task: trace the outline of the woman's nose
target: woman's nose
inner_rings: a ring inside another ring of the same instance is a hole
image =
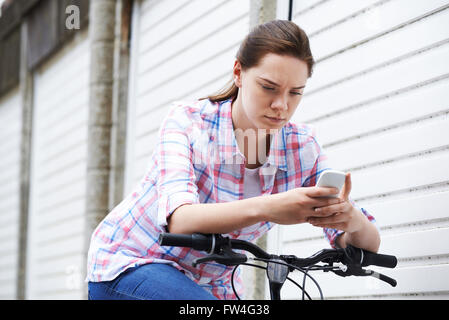
[[[288,110],[288,104],[286,99],[282,97],[278,98],[277,98],[272,102],[271,107],[273,109],[279,110],[280,111],[284,111]]]

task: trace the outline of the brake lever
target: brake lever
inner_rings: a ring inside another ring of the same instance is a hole
[[[348,266],[346,270],[333,270],[331,271],[338,275],[343,277],[355,275],[353,276],[371,276],[388,283],[389,284],[394,287],[397,285],[397,281],[385,275],[379,273],[375,271],[367,269],[364,269],[360,267]]]
[[[204,257],[195,259],[192,263],[192,267],[196,267],[198,264],[207,262],[212,261],[228,266],[237,265],[247,262],[247,256],[243,254],[237,253],[233,251],[230,248],[226,247],[219,251],[221,253],[211,254]]]
[[[371,273],[366,275],[371,276],[388,283],[389,284],[393,287],[396,287],[397,283],[397,281],[385,275],[372,270],[364,270],[369,273]]]
[[[221,259],[219,258],[223,257],[217,254],[210,254],[212,255],[208,255],[205,257],[195,259],[192,263],[192,266],[195,267],[199,264],[204,263],[211,261],[217,261],[217,259]]]

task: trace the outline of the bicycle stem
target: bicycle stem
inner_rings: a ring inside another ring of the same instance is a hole
[[[283,261],[278,259],[273,259],[267,263],[267,268],[266,270],[269,283],[270,295],[272,300],[280,300],[280,291],[284,283],[287,278],[289,271],[289,266],[285,265]]]

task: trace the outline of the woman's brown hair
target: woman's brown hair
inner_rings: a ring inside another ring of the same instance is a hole
[[[246,37],[241,44],[235,58],[240,62],[243,71],[256,66],[266,54],[271,53],[296,57],[306,63],[308,67],[308,77],[311,77],[313,69],[314,61],[309,44],[309,40],[305,32],[297,25],[291,21],[283,20],[275,20],[256,26]],[[232,79],[222,90],[215,94],[201,99],[208,99],[213,102],[225,101],[231,98],[235,100],[238,93],[238,88]]]

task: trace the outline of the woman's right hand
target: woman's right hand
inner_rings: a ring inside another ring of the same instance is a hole
[[[326,198],[326,196],[335,195],[339,193],[338,188],[320,187],[300,187],[283,192],[271,195],[267,197],[263,196],[264,200],[266,200],[266,210],[263,211],[264,220],[286,225],[303,223],[307,221],[307,218],[316,215],[315,208],[327,206],[339,203],[341,199],[337,198]]]

